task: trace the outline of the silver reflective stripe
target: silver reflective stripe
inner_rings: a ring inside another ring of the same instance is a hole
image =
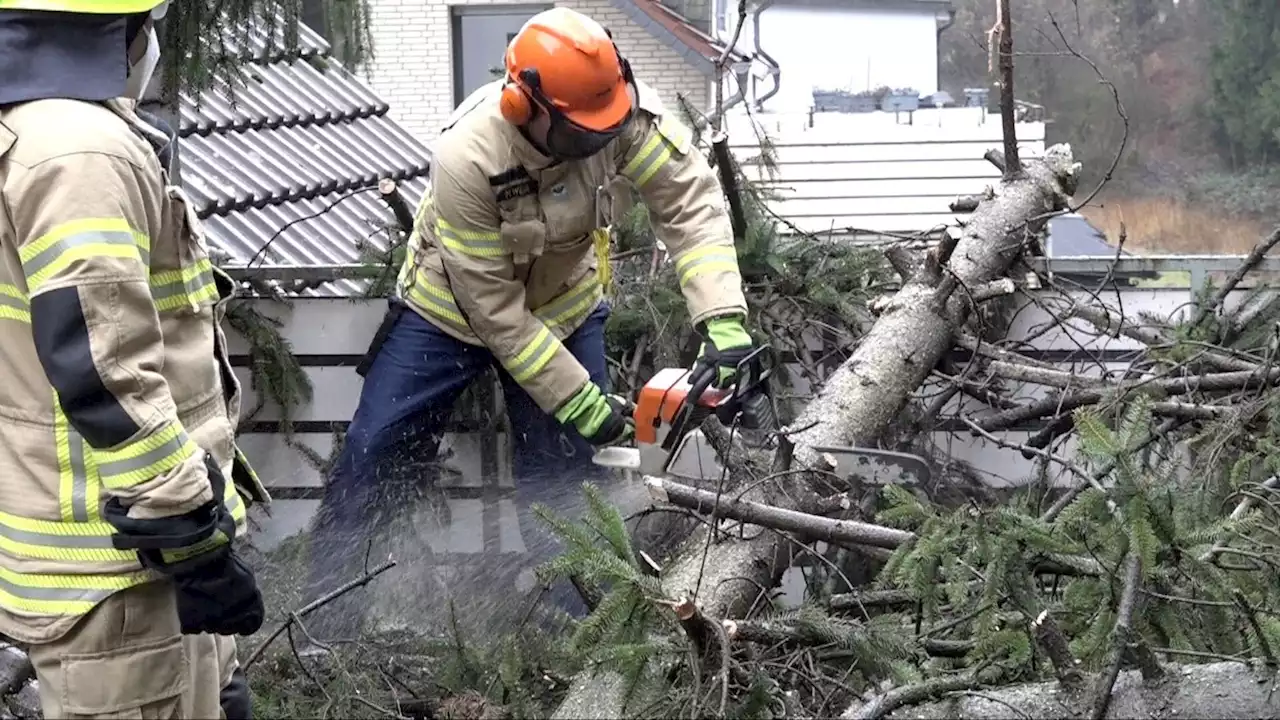
[[[67,251],[75,247],[94,244],[126,245],[136,247],[144,265],[149,265],[149,251],[138,246],[132,233],[117,231],[91,231],[67,236],[57,241],[28,260],[22,263],[24,272],[29,277],[48,267]]]
[[[558,325],[564,323],[566,319],[558,319],[559,315],[572,308],[585,297],[592,294],[600,288],[599,282],[592,276],[588,280],[582,283],[567,294],[558,298],[534,311],[534,315],[551,325]],[[575,316],[582,314],[580,310]]]
[[[737,264],[737,255],[735,250],[731,248],[725,248],[714,251],[710,251],[681,266],[678,263],[679,280],[682,285],[693,275],[698,267],[708,264],[730,262]]]
[[[13,297],[4,293],[0,292],[0,306],[4,306],[27,312],[30,306],[20,298]]]
[[[120,589],[100,589],[41,587],[19,585],[8,579],[0,577],[0,588],[12,595],[24,599],[40,601],[98,602],[117,592]]]
[[[215,282],[212,274],[205,272],[200,272],[188,283],[183,279],[160,284],[153,284],[151,288],[153,299],[159,301],[183,295],[193,295],[198,291]]]
[[[0,536],[13,541],[33,545],[51,547],[93,549],[114,549],[112,537],[103,535],[67,535],[39,532],[20,529],[0,524]]]
[[[67,437],[70,467],[72,475],[72,495],[71,499],[73,519],[80,522],[87,522],[89,518],[87,503],[87,485],[88,481],[85,460],[85,444],[83,439],[77,431],[68,422],[67,429]]]
[[[540,331],[538,341],[522,360],[508,369],[513,378],[520,382],[533,366],[540,362],[545,362],[542,358],[547,349],[557,342],[556,337],[546,329]]]
[[[187,434],[183,431],[173,438],[139,456],[125,459],[106,462],[98,464],[98,473],[103,478],[119,476],[143,469],[153,464],[165,459],[181,450],[188,440]]]

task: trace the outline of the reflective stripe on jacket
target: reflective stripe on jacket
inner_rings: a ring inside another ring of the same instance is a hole
[[[398,280],[397,294],[418,313],[458,340],[487,347],[544,411],[553,412],[587,383],[588,373],[560,342],[576,330],[603,298],[600,246],[618,209],[610,202],[624,182],[639,191],[657,235],[672,256],[693,324],[724,313],[747,313],[725,199],[716,176],[694,144],[691,132],[661,106],[655,93],[641,82],[638,112],[630,127],[600,153],[585,160],[552,164],[501,116],[498,100],[499,81],[475,91],[456,112],[434,147],[431,185],[421,202]]]
[[[187,512],[212,498],[203,455],[211,452],[227,478],[225,499],[243,534],[246,508],[232,480],[237,457],[232,419],[239,415],[240,391],[226,362],[225,337],[218,326],[235,285],[211,266],[199,222],[180,189],[169,187],[149,138],[159,134],[136,117],[131,100],[96,103],[50,98],[0,109],[0,194],[0,292],[0,366],[8,381],[0,384],[0,632],[31,643],[56,639],[107,595],[156,577],[141,568],[133,551],[115,550],[111,538],[114,531],[98,511],[108,494],[121,497],[134,517],[167,517]]]

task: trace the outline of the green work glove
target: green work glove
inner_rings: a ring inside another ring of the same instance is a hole
[[[721,389],[731,386],[736,379],[738,365],[753,351],[754,342],[744,326],[742,316],[736,314],[711,318],[705,322],[705,330],[702,334],[708,339],[700,348],[697,364],[702,365],[710,364],[716,367],[717,373],[714,386]]]
[[[572,425],[582,437],[594,446],[601,447],[624,442],[634,436],[634,419],[626,412],[626,404],[616,397],[605,395],[596,383],[588,381],[581,389],[556,411],[555,417],[563,425]]]

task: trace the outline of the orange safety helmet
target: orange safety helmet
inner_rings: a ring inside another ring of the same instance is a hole
[[[505,58],[507,79],[500,101],[502,115],[512,124],[523,126],[533,118],[538,107],[547,112],[551,120],[548,143],[561,146],[557,155],[581,158],[599,150],[621,131],[633,114],[635,103],[634,79],[629,64],[621,55],[607,30],[590,17],[568,8],[556,7],[536,14],[529,19],[509,44]]]

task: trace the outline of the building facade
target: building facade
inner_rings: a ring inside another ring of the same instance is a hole
[[[556,4],[570,7],[593,17],[611,30],[617,43],[639,77],[656,88],[665,102],[674,106],[678,94],[704,113],[713,101],[714,66],[724,47],[704,31],[710,25],[710,2],[705,1],[680,7],[684,11],[706,13],[695,22],[655,0],[564,0],[558,3],[518,4],[485,0],[372,0],[370,23],[376,57],[366,72],[367,81],[390,104],[395,120],[430,145],[450,113],[467,94],[501,74],[505,46],[529,17]],[[745,59],[731,53],[733,60]]]

